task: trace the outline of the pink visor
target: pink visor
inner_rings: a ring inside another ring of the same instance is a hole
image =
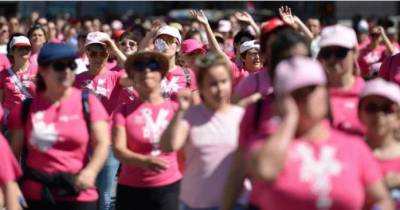
[[[187,39],[182,42],[181,51],[184,54],[189,54],[193,52],[200,51],[201,53],[205,53],[207,51],[204,49],[204,45],[197,40],[195,39]]]

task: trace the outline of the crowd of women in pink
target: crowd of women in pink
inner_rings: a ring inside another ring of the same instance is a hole
[[[63,22],[64,34],[59,29],[58,24],[41,17],[33,18],[28,29],[0,23],[1,34],[0,63],[0,114],[2,135],[0,133],[0,209],[15,210],[235,210],[400,210],[400,55],[397,43],[386,35],[385,29],[378,25],[368,25],[369,37],[357,35],[354,29],[340,24],[321,26],[317,18],[309,18],[305,24],[286,6],[279,9],[279,16],[258,24],[248,12],[235,12],[229,20],[220,20],[214,28],[202,10],[191,10],[192,25],[154,20],[148,30],[141,24],[128,26],[117,20],[110,25],[87,20],[75,25]]]

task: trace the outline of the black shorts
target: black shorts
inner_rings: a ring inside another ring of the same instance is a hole
[[[176,182],[166,186],[151,188],[138,188],[130,187],[123,185],[118,185],[117,187],[116,210],[178,210],[179,206],[178,196],[179,196],[180,181]]]
[[[25,210],[97,210],[98,206],[98,202],[97,201],[89,202],[57,202],[57,203],[53,205],[43,201],[36,201],[28,200],[27,202],[29,207]]]

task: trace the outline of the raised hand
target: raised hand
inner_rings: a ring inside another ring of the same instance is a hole
[[[297,26],[296,22],[296,18],[292,13],[291,8],[287,6],[283,6],[279,8],[279,12],[280,16],[284,22],[293,27],[295,27]]]
[[[254,21],[251,15],[244,11],[240,12],[236,12],[234,13],[234,17],[238,19],[239,21],[244,22],[249,24]]]
[[[200,23],[204,25],[207,25],[208,24],[208,20],[204,12],[202,11],[204,10],[195,11],[197,10],[191,10],[190,12],[193,18],[197,20]]]
[[[179,109],[182,111],[185,111],[190,107],[192,99],[192,95],[191,90],[187,89],[180,91],[178,94]]]
[[[154,19],[156,20],[153,20],[151,25],[152,25],[150,32],[153,34],[156,34],[159,29],[161,26],[161,21],[158,19]]]

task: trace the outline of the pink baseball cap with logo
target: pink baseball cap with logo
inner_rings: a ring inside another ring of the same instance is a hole
[[[319,44],[320,48],[326,47],[329,46],[338,46],[346,48],[351,49],[357,46],[357,37],[355,31],[351,28],[342,25],[336,24],[336,25],[324,27],[322,31]]]
[[[288,94],[295,90],[312,85],[326,85],[327,82],[325,73],[321,65],[316,61],[310,58],[306,57],[301,57],[297,56],[280,62],[276,68],[276,72],[274,84],[274,90],[277,95],[283,95]]]
[[[95,31],[97,32],[92,32],[88,33],[87,37],[86,38],[85,47],[86,47],[92,44],[100,44],[105,46],[106,45],[102,40],[111,38],[109,36],[109,35],[103,32]]]
[[[368,96],[375,95],[381,96],[386,98],[400,105],[400,88],[397,84],[383,80],[382,78],[376,78],[378,79],[371,80],[365,83],[365,85],[363,89],[360,94],[360,99],[362,99]]]
[[[197,40],[195,39],[187,39],[182,42],[181,51],[184,54],[189,54],[196,51],[200,51],[201,53],[205,53],[206,51],[203,44]]]

